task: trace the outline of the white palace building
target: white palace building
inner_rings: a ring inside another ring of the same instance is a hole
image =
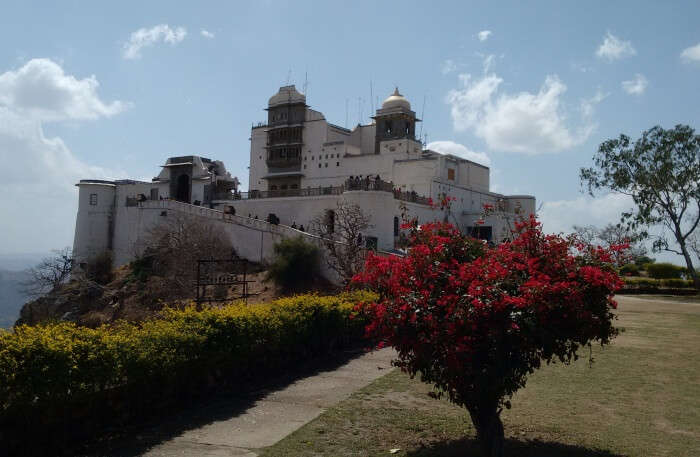
[[[329,123],[322,113],[308,107],[305,96],[292,85],[282,87],[268,100],[267,123],[252,127],[250,142],[249,191],[241,192],[237,178],[231,176],[221,161],[195,156],[170,157],[164,164],[160,173],[149,182],[130,180],[107,181],[86,179],[79,182],[79,202],[74,243],[74,256],[81,262],[105,250],[113,251],[117,267],[134,259],[149,229],[168,217],[191,217],[221,225],[230,236],[239,255],[252,261],[270,260],[273,244],[284,237],[299,236],[318,242],[310,222],[323,213],[331,220],[340,200],[359,205],[371,219],[371,226],[363,236],[368,247],[384,251],[395,251],[399,237],[402,211],[422,222],[445,219],[444,211],[429,206],[428,199],[438,201],[444,194],[454,198],[448,219],[478,237],[498,242],[505,232],[506,222],[535,212],[535,198],[527,195],[506,196],[489,191],[489,168],[456,156],[425,149],[415,135],[417,118],[408,100],[396,90],[385,100],[367,125],[358,125],[352,130]],[[496,213],[481,221],[483,204],[492,204]]]

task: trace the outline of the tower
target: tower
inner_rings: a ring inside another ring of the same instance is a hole
[[[297,91],[294,85],[280,87],[278,93],[272,96],[269,101],[267,110],[268,114],[266,150],[266,163],[268,170],[268,190],[283,190],[300,188],[301,178],[301,154],[303,143],[303,132],[307,106],[305,96]]]
[[[411,110],[410,102],[400,93],[397,87],[392,95],[385,99],[373,118],[376,123],[375,146],[375,154],[380,154],[380,144],[382,141],[403,139],[415,141],[415,124],[421,120],[416,118],[415,112]]]

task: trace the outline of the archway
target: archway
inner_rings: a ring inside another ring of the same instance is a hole
[[[177,185],[175,199],[182,202],[190,203],[190,183],[189,176],[185,174],[181,174],[177,179]]]

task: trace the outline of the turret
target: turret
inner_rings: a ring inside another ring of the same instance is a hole
[[[79,189],[79,206],[76,221],[76,225],[73,249],[74,265],[77,266],[98,254],[113,248],[112,244],[113,240],[116,185],[113,181],[91,180],[82,180],[76,185]]]

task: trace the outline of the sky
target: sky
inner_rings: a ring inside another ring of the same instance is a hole
[[[424,122],[421,128],[429,146],[462,155],[490,166],[492,190],[507,194],[535,194],[545,232],[565,232],[577,225],[615,223],[631,203],[619,195],[588,196],[581,191],[578,170],[590,164],[600,142],[624,133],[634,138],[657,124],[669,129],[679,123],[700,127],[700,2],[591,1],[587,2],[387,2],[365,1],[343,2],[270,1],[238,2],[46,2],[2,0],[0,18],[0,257],[40,253],[72,245],[77,204],[77,180],[88,178],[153,178],[169,156],[200,155],[223,161],[247,189],[250,125],[264,120],[267,99],[288,82],[306,89],[308,104],[324,113],[329,122],[350,127],[368,121],[372,111],[397,85]]]

